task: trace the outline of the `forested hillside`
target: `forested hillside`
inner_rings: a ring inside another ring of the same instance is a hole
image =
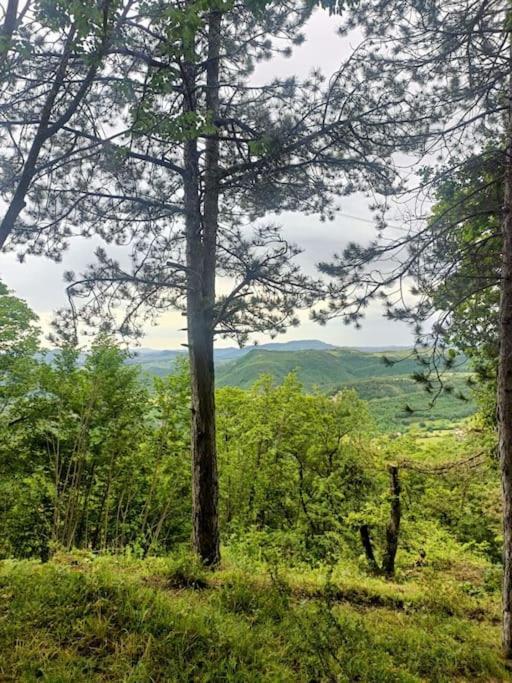
[[[383,378],[400,376],[409,377],[420,367],[409,351],[399,352],[368,353],[345,349],[328,350],[280,351],[253,350],[240,359],[220,367],[217,372],[218,384],[222,386],[228,385],[248,388],[263,373],[271,374],[279,383],[286,375],[293,371],[308,390],[316,387],[323,391],[332,392],[351,382],[363,381],[369,378]],[[460,371],[468,370],[461,365]],[[385,363],[386,358],[390,359],[390,364]]]
[[[411,350],[364,352],[352,349],[319,350],[285,351],[253,350],[239,359],[222,365],[217,369],[217,386],[236,386],[248,388],[263,374],[268,374],[279,384],[290,372],[294,372],[307,391],[315,390],[332,395],[345,388],[353,388],[361,398],[369,401],[370,410],[383,429],[394,429],[421,422],[435,422],[440,426],[448,426],[450,421],[462,419],[472,414],[475,408],[468,382],[471,377],[471,370],[466,359],[462,357],[457,358],[449,372],[444,373],[445,390],[433,401],[413,376],[420,371],[421,367]]]
[[[327,350],[337,348],[319,340],[296,340],[287,342],[274,342],[258,345],[235,347],[214,347],[214,358],[216,366],[240,359],[255,350],[279,351]],[[182,350],[162,350],[143,348],[135,348],[126,363],[140,365],[144,372],[152,376],[164,376],[173,371],[174,365],[178,358],[187,358],[186,352]],[[51,359],[51,352],[49,358]]]
[[[1,0],[0,22],[0,683],[462,683],[512,681],[512,10],[508,0],[84,0]],[[313,337],[279,344],[275,339]],[[151,349],[172,343],[178,350]]]
[[[411,349],[384,349],[376,351],[339,348],[313,339],[279,344],[266,344],[261,347],[217,349],[215,355],[217,387],[228,386],[249,388],[263,375],[270,375],[276,383],[281,383],[292,371],[308,393],[314,391],[332,395],[345,388],[354,388],[360,397],[369,401],[371,411],[382,429],[402,429],[412,424],[427,423],[436,428],[443,428],[474,413],[475,405],[470,386],[473,374],[467,360],[462,356],[457,357],[452,367],[443,373],[444,389],[434,401],[414,377],[422,368]],[[144,349],[136,352],[125,362],[141,367],[142,377],[167,376],[173,372],[178,358],[185,358],[182,352]],[[428,358],[428,349],[423,354]]]

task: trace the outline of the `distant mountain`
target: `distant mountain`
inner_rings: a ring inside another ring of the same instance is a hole
[[[273,342],[246,347],[242,350],[247,351],[251,351],[260,349],[272,351],[290,351],[313,350],[332,350],[340,347],[317,340],[293,340],[295,341],[279,342]]]
[[[258,345],[247,346],[242,348],[237,347],[215,348],[215,361],[218,366],[233,361],[240,359],[256,350],[281,352],[288,351],[315,350],[323,351],[336,349],[337,347],[318,340],[300,340],[280,343],[274,342]],[[127,361],[127,363],[140,365],[143,370],[149,374],[162,376],[171,373],[176,358],[186,356],[186,350],[159,350],[144,348],[134,349],[134,356]]]
[[[284,342],[272,342],[241,347],[215,348],[215,363],[219,365],[240,359],[255,351],[297,352],[302,351],[336,351],[342,348],[322,341],[314,340],[296,340]],[[127,360],[127,364],[138,365],[151,374],[164,375],[172,371],[174,363],[178,357],[186,357],[187,353],[185,349],[155,349],[144,347],[132,349],[133,356]],[[380,346],[378,347],[343,347],[348,350],[374,352],[404,350],[408,347],[392,346]],[[51,349],[45,352],[44,357],[51,363],[58,351]],[[79,364],[85,360],[85,353],[80,353],[79,358]]]
[[[222,386],[237,386],[245,388],[251,386],[262,373],[270,374],[279,382],[293,370],[306,389],[318,388],[322,390],[333,391],[339,388],[383,378],[408,378],[421,368],[416,360],[403,351],[392,350],[387,352],[363,351],[356,349],[332,347],[324,350],[309,349],[296,351],[270,350],[261,347],[232,362],[221,365],[217,371],[217,385]],[[456,372],[467,372],[467,364],[462,358],[460,363],[456,364]]]

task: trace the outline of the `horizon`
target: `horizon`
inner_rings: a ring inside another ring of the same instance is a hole
[[[373,345],[369,344],[359,345],[335,345],[318,338],[298,338],[282,341],[272,340],[268,342],[258,342],[241,346],[234,344],[227,346],[219,346],[215,343],[215,348],[219,350],[235,349],[260,348],[271,345],[285,346],[295,343],[300,343],[304,344],[311,343],[318,343],[325,344],[326,347],[338,349],[364,349],[373,348],[377,349],[386,348],[405,349],[412,348],[412,345],[389,344],[377,344]],[[128,348],[133,351],[164,351],[181,352],[186,353],[186,348],[161,348],[149,346],[136,346]],[[299,350],[308,350],[306,349],[296,349]]]
[[[214,349],[219,351],[224,350],[242,350],[247,349],[252,350],[261,349],[266,350],[265,347],[272,346],[288,346],[294,344],[322,344],[326,346],[317,350],[341,349],[356,350],[363,352],[367,351],[405,350],[412,349],[414,345],[400,344],[366,344],[354,345],[350,344],[336,345],[318,338],[298,338],[284,341],[271,340],[266,342],[261,342],[250,343],[240,346],[233,344],[222,346],[214,345]],[[182,353],[186,355],[187,351],[185,346],[177,347],[157,347],[144,345],[136,346],[127,345],[127,348],[130,353],[159,352]],[[58,350],[59,346],[46,346],[42,345],[42,352],[53,352]],[[79,346],[81,354],[86,352],[90,349],[85,345]],[[293,350],[298,352],[301,351],[314,350],[316,349],[304,347]]]

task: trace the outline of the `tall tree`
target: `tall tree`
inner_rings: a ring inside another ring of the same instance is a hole
[[[504,200],[501,216],[502,237],[500,241],[502,261],[498,282],[501,298],[498,327],[499,351],[498,412],[499,444],[503,491],[504,565],[503,604],[503,644],[506,657],[512,657],[512,438],[512,286],[511,157],[512,134],[510,100],[511,64],[510,41],[510,6],[502,0],[455,2],[405,2],[401,0],[359,3],[349,28],[359,23],[367,35],[367,44],[358,54],[368,77],[378,89],[394,88],[394,82],[410,81],[407,115],[397,121],[395,144],[423,157],[426,167],[420,172],[415,195],[430,203],[432,189],[439,181],[475,164],[475,155],[479,157],[482,169],[489,158],[488,141],[492,142],[492,155],[500,168]],[[339,294],[320,318],[342,313],[348,321],[358,322],[370,300],[380,294],[386,301],[386,314],[390,317],[418,322],[428,318],[434,300],[430,295],[414,303],[404,292],[410,275],[419,282],[419,289],[428,290],[432,269],[423,270],[425,253],[444,238],[453,244],[467,218],[457,219],[457,205],[453,204],[447,213],[425,227],[424,216],[413,216],[409,229],[399,236],[382,233],[367,248],[351,244],[342,257],[322,266],[322,271],[340,277]],[[483,236],[481,240],[466,240],[465,252],[474,249],[474,264],[482,253],[487,257],[494,236]],[[481,264],[479,274],[473,273],[473,282],[479,278],[482,287],[496,285],[496,271],[482,272]],[[475,203],[475,195],[482,193],[482,203],[489,186],[484,181],[477,192],[460,199],[466,213]],[[435,342],[444,338],[442,326],[446,321],[442,316],[433,329]],[[436,343],[434,347],[434,367],[444,354],[444,348]],[[415,328],[420,345],[425,342],[420,327]],[[459,244],[459,255],[464,249],[464,238]],[[450,272],[455,272],[460,265],[458,260]],[[467,149],[476,153],[468,160]],[[433,390],[427,378],[427,389]]]
[[[132,245],[130,265],[122,252],[118,259],[100,248],[97,261],[81,277],[70,273],[68,291],[75,307],[90,322],[105,324],[109,310],[112,323],[128,333],[138,333],[137,316],[177,307],[186,316],[192,387],[192,452],[194,476],[194,543],[204,563],[215,565],[219,558],[217,503],[213,345],[217,334],[243,343],[254,330],[277,334],[296,321],[295,309],[309,305],[323,290],[319,283],[302,276],[294,258],[298,252],[271,222],[274,214],[284,210],[317,213],[328,219],[336,213],[336,198],[362,188],[387,195],[395,190],[395,175],[387,141],[392,111],[402,107],[397,91],[376,98],[352,58],[328,81],[317,71],[303,81],[293,78],[261,84],[249,78],[257,61],[289,50],[302,40],[301,29],[314,3],[193,0],[171,4],[141,3],[115,55],[116,77],[109,73],[101,101],[90,101],[81,131],[68,126],[60,141],[62,148],[60,167],[38,178],[28,199],[33,212],[46,220],[12,233],[11,246],[59,257],[68,234],[98,235],[107,242]],[[78,140],[89,142],[75,147]]]
[[[498,334],[499,338],[497,410],[500,460],[502,475],[503,504],[504,559],[503,598],[503,642],[506,656],[512,659],[512,69],[509,76],[507,120],[506,125],[506,141],[504,167],[504,197],[502,223],[502,261]],[[507,14],[508,30],[512,29],[512,15]]]

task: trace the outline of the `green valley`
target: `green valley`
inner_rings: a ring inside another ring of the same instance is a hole
[[[309,349],[297,351],[253,350],[239,359],[219,366],[217,373],[217,386],[234,386],[248,388],[263,374],[270,374],[276,382],[280,382],[291,372],[296,373],[298,379],[308,392],[316,390],[333,394],[345,388],[355,389],[360,398],[369,401],[371,411],[380,426],[384,428],[402,428],[415,423],[437,423],[442,427],[448,422],[466,417],[474,412],[474,407],[467,384],[470,374],[467,361],[461,358],[443,378],[446,387],[430,406],[431,398],[411,376],[421,368],[409,350],[400,350],[369,352],[345,348],[336,348],[325,350],[313,350]],[[461,394],[469,400],[454,397],[453,393]]]
[[[451,369],[443,374],[444,389],[431,404],[432,398],[412,376],[422,368],[409,349],[369,350],[337,347],[315,340],[305,340],[281,344],[277,343],[241,349],[229,348],[216,350],[217,387],[249,388],[263,375],[270,375],[275,383],[281,383],[289,373],[294,373],[307,392],[319,392],[333,395],[344,389],[355,389],[359,397],[369,402],[371,411],[381,429],[403,429],[412,424],[419,424],[433,428],[443,428],[472,414],[475,408],[467,382],[471,374],[467,359],[459,357]],[[180,351],[144,349],[126,362],[142,367],[143,374],[150,377],[168,375],[173,371],[177,358],[186,357]]]

